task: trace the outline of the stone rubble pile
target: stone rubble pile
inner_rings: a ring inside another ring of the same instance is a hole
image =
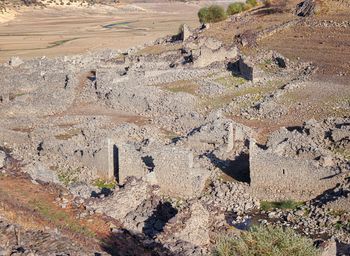
[[[303,229],[306,235],[328,234],[345,243],[349,243],[348,226],[344,225],[348,219],[348,213],[338,217],[331,212],[349,209],[349,188],[346,182],[350,168],[348,153],[350,149],[350,118],[327,119],[323,121],[310,120],[300,127],[284,127],[271,134],[264,146],[256,142],[257,137],[254,129],[233,120],[232,116],[242,116],[248,119],[266,118],[272,120],[288,112],[287,108],[277,106],[276,100],[287,92],[302,86],[315,69],[311,64],[289,60],[278,53],[262,51],[256,56],[244,56],[234,43],[228,45],[216,39],[206,37],[198,30],[191,31],[184,25],[178,39],[170,38],[156,42],[164,49],[157,52],[156,44],[124,52],[107,51],[50,59],[44,57],[28,61],[12,58],[8,64],[0,66],[3,84],[0,94],[0,147],[11,149],[11,156],[23,161],[23,170],[35,181],[58,183],[69,188],[76,204],[83,204],[86,209],[85,216],[95,213],[106,215],[119,221],[126,229],[140,237],[143,243],[151,247],[158,242],[177,255],[206,255],[219,230],[227,230],[232,225],[249,222],[263,200],[274,201],[285,200],[306,201],[305,205],[293,210],[260,212],[264,218],[261,222]],[[92,185],[98,179],[117,182],[115,189],[102,189]],[[0,169],[5,169],[7,155],[0,150]],[[63,209],[70,204],[64,196],[56,201]],[[115,234],[122,231],[116,228],[112,229]],[[275,81],[284,81],[276,86]]]

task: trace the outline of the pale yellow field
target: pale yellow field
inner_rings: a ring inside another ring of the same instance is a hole
[[[51,7],[43,9],[37,8],[25,8],[20,10],[14,19],[0,24],[0,62],[6,61],[12,56],[18,56],[22,58],[28,58],[40,56],[51,56],[66,55],[86,52],[91,50],[107,48],[123,49],[149,42],[166,35],[176,33],[181,23],[186,23],[193,27],[198,26],[197,12],[199,8],[198,4],[175,3],[140,3],[136,5],[97,6],[89,7]]]

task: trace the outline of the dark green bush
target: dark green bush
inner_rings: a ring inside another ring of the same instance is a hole
[[[212,5],[209,7],[205,7],[200,9],[198,13],[198,16],[201,23],[213,23],[221,21],[226,19],[227,17],[226,13],[223,7],[216,5]]]
[[[250,232],[243,232],[239,238],[229,237],[222,238],[217,244],[214,253],[215,256],[279,256],[285,255],[296,256],[316,256],[320,255],[319,250],[313,246],[313,242],[312,240],[297,234],[291,229],[286,229],[271,227],[256,226],[251,228]]]
[[[242,12],[244,9],[244,4],[242,3],[233,3],[229,5],[227,9],[227,13],[228,15],[232,15]]]

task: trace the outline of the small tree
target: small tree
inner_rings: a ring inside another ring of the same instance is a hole
[[[227,13],[228,15],[232,15],[242,12],[244,9],[244,4],[242,3],[233,3],[229,5],[227,9]]]
[[[202,23],[208,23],[209,21],[208,22],[209,14],[209,9],[206,7],[204,7],[200,9],[198,13],[199,21]]]
[[[227,17],[226,13],[223,7],[217,5],[213,5],[209,7],[209,11],[210,17],[211,22],[216,23],[214,22],[219,22],[226,19]]]
[[[223,7],[216,5],[210,5],[212,6],[202,8],[199,10],[198,15],[199,19],[201,23],[213,23],[221,21],[226,19],[227,17],[226,13]]]

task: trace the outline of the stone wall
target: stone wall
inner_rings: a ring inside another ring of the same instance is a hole
[[[117,179],[119,183],[123,184],[126,180],[126,178],[132,176],[137,178],[141,178],[147,175],[148,171],[145,164],[142,159],[142,155],[140,151],[137,151],[133,144],[121,144],[121,145],[115,145],[118,157],[118,159],[114,161],[118,166],[117,175]]]
[[[157,182],[163,194],[176,197],[189,198],[200,194],[203,189],[204,189],[206,181],[209,175],[207,170],[201,168],[196,166],[193,161],[193,154],[188,150],[183,148],[171,146],[164,146],[154,153],[154,161],[155,167],[154,171],[156,176]]]
[[[228,152],[232,150],[234,145],[234,130],[232,121],[218,119],[206,125],[201,127],[196,131],[193,132],[188,135],[188,143],[191,148],[205,148],[209,144],[215,147],[221,147],[224,151]]]
[[[106,180],[111,180],[115,178],[114,154],[114,145],[113,141],[109,138],[105,138],[101,143],[101,149],[97,150],[91,154],[84,154],[81,159],[83,163],[87,166],[91,168],[95,171],[95,176]]]
[[[243,125],[239,123],[234,122],[233,124],[234,130],[234,135],[233,133],[234,141],[237,142],[241,142],[250,141],[250,139],[254,136],[254,132],[253,131],[250,127]]]
[[[205,46],[203,46],[199,49],[195,50],[194,49],[192,53],[193,59],[193,66],[197,68],[203,68],[208,66],[216,62],[221,62],[229,59],[233,59],[237,57],[238,53],[238,51],[236,47],[230,48],[231,49],[226,49],[222,47],[217,50],[213,50]]]
[[[267,150],[259,148],[254,141],[250,141],[250,170],[251,186],[254,196],[262,200],[284,200],[289,199],[300,200],[302,201],[311,199],[321,194],[326,190],[332,188],[338,183],[341,178],[337,173],[330,168],[320,167],[317,162],[313,160],[299,159],[288,157],[280,156],[267,149]]]
[[[259,79],[263,75],[261,70],[258,68],[247,58],[240,57],[240,58],[238,62],[238,66],[240,75],[244,78],[251,81],[255,81]]]

